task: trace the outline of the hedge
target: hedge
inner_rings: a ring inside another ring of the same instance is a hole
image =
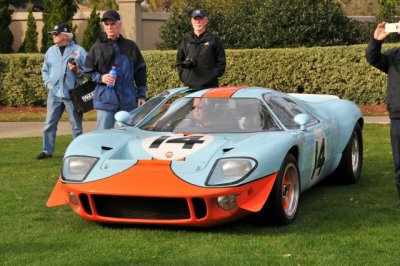
[[[359,104],[380,104],[385,102],[386,75],[372,67],[365,61],[365,53],[366,45],[356,45],[352,46],[320,47],[291,49],[259,49],[227,50],[227,69],[220,81],[220,86],[233,85],[263,86],[286,92],[298,92],[322,94],[333,94],[343,98],[351,100]],[[43,59],[43,54],[9,54],[0,56],[0,105],[19,106],[44,106],[46,102],[46,93],[41,76],[41,70]],[[142,51],[148,66],[148,97],[153,96],[169,88],[182,86],[178,78],[175,66],[176,51]],[[394,47],[396,44],[385,44],[384,49]]]

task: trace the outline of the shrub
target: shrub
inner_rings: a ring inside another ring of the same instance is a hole
[[[227,67],[226,72],[220,80],[220,86],[236,85],[263,86],[286,92],[299,92],[321,94],[333,94],[343,98],[351,100],[359,104],[381,104],[385,102],[386,82],[386,75],[368,64],[365,59],[365,53],[366,45],[354,45],[352,46],[342,46],[302,48],[250,49],[233,50],[227,49]],[[43,106],[46,102],[46,93],[41,76],[40,70],[43,63],[43,54],[18,54],[16,55],[0,55],[0,104],[16,106]],[[177,74],[175,64],[176,50],[167,51],[143,51],[143,55],[147,64],[148,88],[148,96],[151,97],[170,88],[182,86]],[[395,44],[384,44],[384,49],[393,48]]]

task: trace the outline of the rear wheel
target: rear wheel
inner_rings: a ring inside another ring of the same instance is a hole
[[[352,184],[356,183],[360,180],[363,160],[363,148],[362,131],[360,125],[356,124],[351,137],[343,152],[341,160],[337,168],[333,174],[334,179],[344,184]]]
[[[298,211],[300,195],[300,179],[297,161],[293,155],[289,153],[286,156],[279,171],[278,175],[270,195],[266,204],[260,212],[262,219],[275,225],[287,225],[294,221]]]

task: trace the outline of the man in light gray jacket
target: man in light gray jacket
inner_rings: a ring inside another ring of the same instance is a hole
[[[73,89],[77,84],[82,84],[83,75],[81,70],[86,58],[86,50],[72,41],[73,37],[69,25],[63,23],[55,26],[53,31],[49,32],[52,36],[54,45],[49,48],[46,53],[42,69],[42,75],[45,86],[48,90],[47,105],[47,113],[45,125],[43,133],[43,151],[36,156],[37,160],[51,158],[54,150],[57,127],[65,108],[67,110],[72,130],[73,139],[82,133],[82,118],[83,114],[75,111],[74,107],[69,95],[69,91]]]

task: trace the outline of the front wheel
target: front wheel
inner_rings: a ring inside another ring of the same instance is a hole
[[[261,216],[265,221],[270,222],[275,225],[286,225],[293,222],[298,212],[300,195],[300,179],[297,161],[293,155],[289,153],[286,156],[282,164],[270,195],[265,205],[261,211]]]

